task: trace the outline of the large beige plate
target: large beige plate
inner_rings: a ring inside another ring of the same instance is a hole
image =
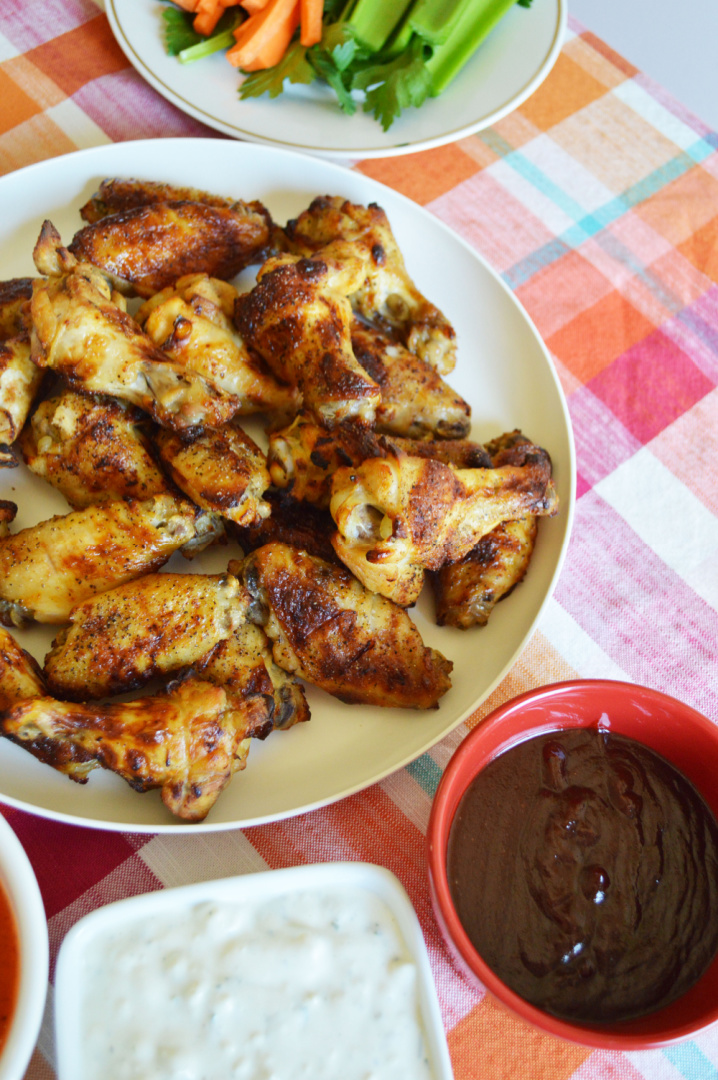
[[[0,740],[0,799],[47,817],[89,825],[140,832],[213,831],[279,819],[332,802],[364,788],[415,759],[467,717],[501,680],[526,644],[555,585],[569,537],[573,511],[575,467],[572,435],[565,402],[552,363],[532,323],[506,286],[466,244],[431,215],[402,196],[360,174],[310,156],[222,140],[169,140],[114,145],[78,152],[0,178],[0,202],[6,209],[0,231],[3,278],[35,274],[31,253],[43,220],[49,217],[67,242],[82,223],[77,211],[105,176],[132,176],[184,184],[247,199],[263,199],[280,224],[301,211],[317,193],[340,194],[360,203],[375,201],[385,207],[416,284],[452,319],[458,335],[459,361],[450,381],[473,406],[474,437],[484,440],[517,426],[551,452],[562,508],[560,515],[543,523],[527,580],[496,609],[487,628],[466,632],[440,628],[432,623],[430,598],[423,594],[413,614],[425,640],[454,661],[453,685],[436,710],[421,712],[347,706],[309,686],[312,721],[253,745],[247,769],[235,777],[203,824],[188,825],[171,818],[155,791],[141,796],[112,774],[93,773],[87,786],[78,786],[11,743]],[[67,510],[62,497],[22,467],[0,470],[0,497],[19,503],[18,529]],[[236,552],[231,548],[219,548],[190,564],[176,556],[169,569],[218,572]],[[54,634],[51,627],[16,632],[21,643],[41,661]]]
[[[196,119],[225,134],[238,138],[332,157],[365,158],[391,156],[439,146],[488,127],[519,106],[539,86],[554,65],[563,40],[566,21],[566,0],[533,0],[531,8],[513,7],[485,40],[470,61],[443,94],[416,109],[408,108],[386,133],[373,118],[359,109],[351,118],[341,112],[329,88],[293,86],[273,101],[266,96],[241,101],[237,94],[241,78],[221,53],[186,66],[167,54],[164,44],[162,14],[167,5],[156,0],[106,0],[106,10],[115,38],[136,70],[166,99]]]

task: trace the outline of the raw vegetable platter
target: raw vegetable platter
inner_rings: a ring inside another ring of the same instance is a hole
[[[31,254],[44,219],[51,220],[67,243],[82,224],[78,211],[106,177],[132,177],[197,187],[217,194],[262,200],[280,224],[301,212],[317,193],[340,194],[358,203],[377,202],[385,209],[416,286],[445,312],[457,332],[458,361],[448,381],[473,406],[472,438],[483,441],[517,427],[550,452],[561,506],[558,516],[543,521],[526,580],[495,609],[487,626],[468,631],[436,626],[426,589],[411,614],[425,642],[453,661],[452,686],[435,709],[421,711],[347,705],[311,686],[306,689],[313,719],[252,745],[245,771],[237,773],[202,824],[172,821],[156,790],[140,796],[118,777],[97,769],[83,787],[38,761],[20,747],[0,739],[0,801],[55,819],[123,831],[168,833],[214,831],[282,819],[335,801],[369,786],[411,762],[450,732],[492,692],[525,647],[554,589],[569,539],[574,507],[575,455],[566,404],[550,357],[531,321],[509,290],[476,253],[437,219],[411,201],[359,173],[309,155],[215,139],[162,139],[116,144],[70,154],[20,170],[0,179],[0,196],[8,211],[0,225],[3,278],[36,275]],[[69,510],[61,495],[22,466],[0,470],[0,499],[11,499],[19,508],[13,531]],[[240,550],[233,545],[213,547],[190,563],[176,555],[165,570],[221,573]],[[38,626],[12,632],[41,663],[58,627]],[[244,271],[239,287],[250,288],[255,272]]]
[[[133,66],[161,95],[189,115],[216,130],[239,139],[289,148],[329,157],[357,159],[392,156],[443,145],[490,126],[519,105],[542,83],[554,64],[562,43],[566,20],[566,0],[533,0],[529,9],[515,4],[499,22],[456,78],[440,96],[428,99],[420,108],[407,108],[387,131],[359,106],[352,117],[339,109],[333,91],[321,84],[289,86],[280,96],[239,99],[240,74],[220,52],[190,64],[182,64],[165,49],[163,14],[168,4],[154,0],[106,0],[106,11],[115,37]]]

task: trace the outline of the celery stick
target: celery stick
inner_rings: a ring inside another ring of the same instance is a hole
[[[414,32],[430,45],[439,46],[448,40],[457,24],[463,17],[466,10],[474,6],[475,0],[418,0],[411,13],[409,21]]]
[[[393,58],[408,48],[409,44],[414,32],[409,18],[414,8],[415,0],[411,1],[402,22],[400,23],[386,43],[386,53],[388,57]]]
[[[357,0],[348,22],[358,42],[369,51],[375,53],[381,51],[392,33],[398,25],[410,4],[410,0],[395,0],[391,3],[381,0]]]
[[[227,30],[201,41],[197,44],[184,49],[177,54],[181,63],[189,63],[203,58],[217,51],[229,48],[235,44],[235,39],[231,30]]]
[[[517,0],[474,0],[466,8],[452,30],[447,40],[436,48],[431,58],[425,62],[431,76],[432,86],[432,96],[437,96],[445,89],[466,63],[495,26]]]

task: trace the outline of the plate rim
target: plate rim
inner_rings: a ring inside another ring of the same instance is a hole
[[[157,823],[108,820],[39,806],[0,791],[0,803],[46,819],[79,826],[138,835],[208,833],[247,828],[286,820],[332,805],[364,790],[400,771],[447,737],[480,707],[507,675],[529,643],[555,590],[568,551],[575,517],[577,468],[574,434],[567,402],[554,362],[544,341],[529,314],[505,281],[480,253],[448,225],[425,207],[380,181],[338,163],[316,158],[313,162],[323,170],[327,169],[339,177],[350,172],[354,179],[374,190],[383,191],[438,227],[451,241],[463,247],[509,298],[542,352],[557,395],[564,421],[569,454],[564,466],[567,470],[566,485],[568,497],[560,509],[564,521],[563,536],[555,564],[539,607],[509,658],[478,697],[437,734],[430,736],[419,749],[414,749],[367,779],[357,781],[337,792],[322,796],[286,811],[270,812],[228,821],[205,820],[198,822],[175,820]],[[131,157],[144,146],[161,144],[163,152],[207,143],[223,154],[256,154],[307,162],[307,156],[299,152],[278,147],[209,138],[173,137],[165,139],[151,138],[85,148],[32,164],[0,177],[0,197],[4,186],[17,182],[19,176],[53,170],[61,159],[75,160],[111,157],[115,154]]]
[[[568,0],[551,0],[556,6],[556,18],[551,46],[538,68],[514,95],[480,119],[433,137],[406,142],[360,148],[345,146],[331,148],[267,137],[245,130],[235,124],[213,115],[184,97],[163,81],[136,50],[127,36],[123,21],[116,8],[117,0],[104,0],[106,14],[115,40],[134,69],[166,100],[194,119],[233,138],[258,144],[307,153],[323,157],[358,160],[397,156],[438,148],[479,132],[493,125],[520,106],[544,81],[554,66],[565,40],[568,18]]]

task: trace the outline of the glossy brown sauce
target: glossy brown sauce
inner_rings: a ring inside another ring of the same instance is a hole
[[[447,862],[450,887],[457,913],[474,946],[491,969],[516,993],[541,1009],[565,1019],[605,1023],[628,1019],[657,1010],[685,993],[706,970],[718,949],[718,824],[706,803],[685,777],[655,752],[631,739],[595,728],[566,730],[532,738],[500,755],[477,776],[461,801],[450,832]]]
[[[0,1050],[2,1050],[14,1014],[19,984],[19,969],[20,965],[18,932],[14,915],[8,896],[0,883]]]

